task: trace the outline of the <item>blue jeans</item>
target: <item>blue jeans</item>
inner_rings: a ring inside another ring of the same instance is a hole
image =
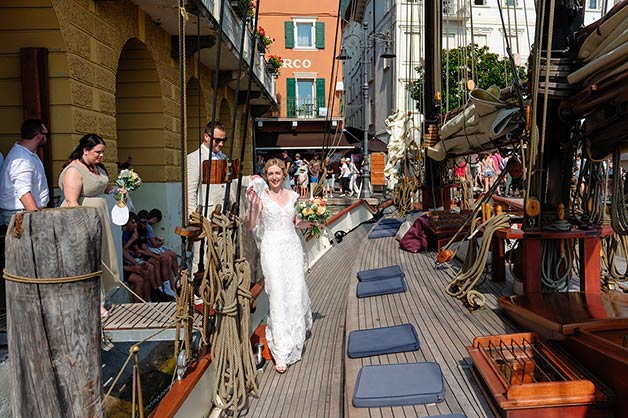
[[[24,212],[24,209],[14,210],[0,209],[0,215],[2,216],[4,223],[8,226],[13,215],[22,212]]]

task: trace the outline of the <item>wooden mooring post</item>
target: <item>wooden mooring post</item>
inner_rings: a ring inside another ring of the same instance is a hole
[[[11,388],[13,414],[15,418],[49,417],[80,418],[105,416],[104,408],[101,365],[100,301],[101,223],[95,208],[69,208],[28,212],[13,216],[6,236],[6,268],[4,274],[6,282],[8,347],[10,367],[13,380]]]

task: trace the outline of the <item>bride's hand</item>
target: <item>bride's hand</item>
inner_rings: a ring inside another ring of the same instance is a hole
[[[247,196],[249,200],[251,203],[251,207],[259,207],[261,203],[261,200],[259,196],[251,186],[247,191]]]
[[[300,229],[304,229],[313,227],[315,225],[313,222],[309,221],[300,220],[298,221],[297,222],[296,227]]]

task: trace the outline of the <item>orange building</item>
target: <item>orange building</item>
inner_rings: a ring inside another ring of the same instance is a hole
[[[264,0],[260,5],[259,25],[265,36],[275,40],[266,47],[265,55],[267,60],[277,55],[283,61],[277,76],[276,93],[278,106],[256,119],[256,137],[257,149],[261,155],[276,155],[281,148],[292,154],[296,152],[308,154],[324,149],[326,132],[332,135],[342,127],[342,78],[341,63],[334,59],[340,49],[340,32],[337,28],[338,4],[337,0],[323,0],[319,2],[287,2],[283,0]],[[345,143],[344,148],[354,148]]]

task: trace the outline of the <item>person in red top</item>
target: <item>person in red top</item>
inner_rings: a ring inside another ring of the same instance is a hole
[[[456,180],[468,178],[468,167],[467,162],[464,160],[457,165],[456,166],[454,170],[454,173]]]

